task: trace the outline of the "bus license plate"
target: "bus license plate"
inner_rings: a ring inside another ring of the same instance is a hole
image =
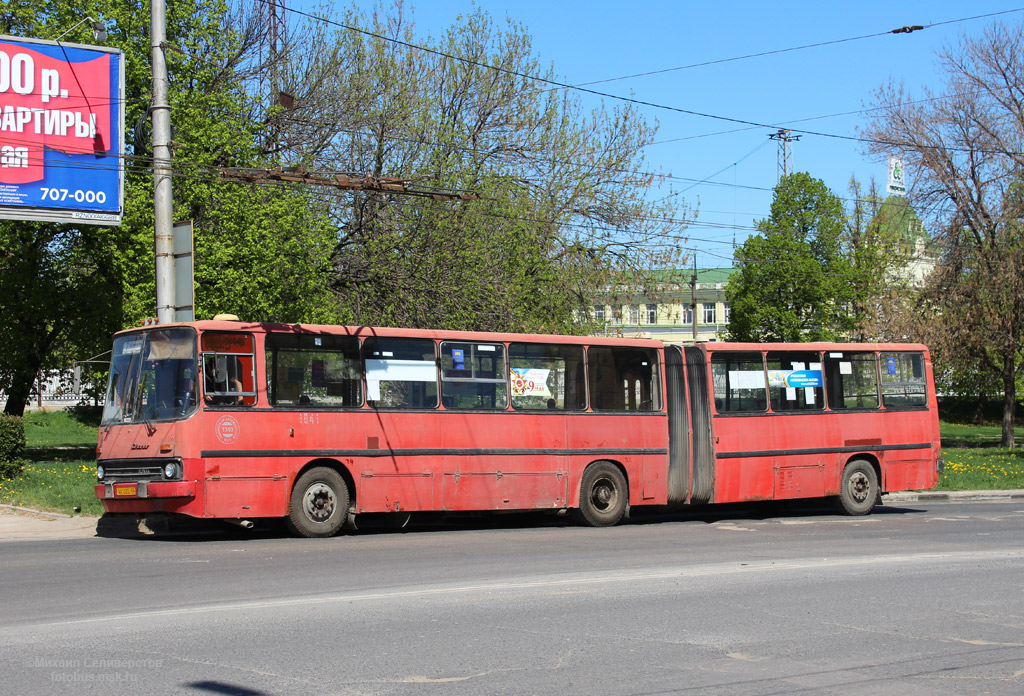
[[[114,497],[137,497],[138,493],[138,488],[136,484],[124,485],[119,485],[115,484],[113,488]]]

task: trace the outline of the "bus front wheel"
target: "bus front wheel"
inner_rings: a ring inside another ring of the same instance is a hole
[[[853,516],[864,515],[870,512],[874,506],[879,494],[879,486],[877,476],[873,466],[867,461],[858,459],[850,462],[845,467],[840,484],[840,494],[836,498],[836,503],[841,512]]]
[[[349,503],[349,493],[344,481],[336,470],[326,467],[317,467],[307,471],[298,478],[291,494],[288,517],[286,523],[290,530],[297,535],[310,538],[333,537],[342,527],[346,519]]]
[[[618,523],[624,516],[628,500],[627,482],[621,471],[613,464],[606,461],[592,463],[584,472],[581,482],[579,507],[575,512],[575,516],[580,523],[595,527],[612,526]]]

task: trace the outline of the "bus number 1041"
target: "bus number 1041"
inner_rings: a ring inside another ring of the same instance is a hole
[[[106,194],[102,191],[95,191],[73,190],[44,187],[40,187],[42,200],[63,201],[70,199],[78,203],[96,203],[103,204],[106,200]]]

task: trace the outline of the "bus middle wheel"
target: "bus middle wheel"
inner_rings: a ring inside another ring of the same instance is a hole
[[[628,489],[626,480],[621,471],[611,462],[604,461],[591,464],[583,473],[581,484],[579,508],[575,512],[575,516],[579,522],[593,527],[613,526],[621,520],[625,513],[628,500]]]
[[[293,533],[307,538],[320,538],[334,536],[344,524],[348,513],[349,501],[349,493],[344,481],[336,470],[326,467],[317,467],[307,471],[298,478],[292,491],[286,524]]]

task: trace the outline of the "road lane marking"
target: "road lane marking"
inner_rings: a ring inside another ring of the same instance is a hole
[[[540,589],[564,588],[626,583],[785,571],[877,566],[897,564],[903,567],[933,563],[977,562],[1024,559],[1024,548],[1004,550],[880,555],[876,556],[837,558],[807,558],[772,561],[729,562],[676,567],[660,569],[556,574],[534,579],[460,584],[377,591],[357,591],[296,597],[269,598],[260,600],[228,602],[111,614],[58,621],[31,622],[30,626],[51,627],[112,622],[225,612],[415,598],[420,599],[486,592],[524,591]]]

